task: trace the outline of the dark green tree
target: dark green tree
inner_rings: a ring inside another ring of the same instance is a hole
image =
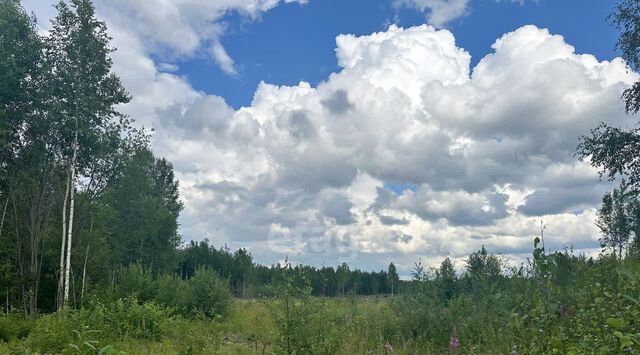
[[[456,297],[457,291],[457,277],[455,269],[453,264],[449,257],[444,259],[439,268],[436,272],[436,283],[439,289],[440,295],[441,300],[446,303]]]
[[[171,270],[176,266],[175,251],[181,240],[177,233],[178,223],[177,219],[182,206],[178,196],[178,183],[174,177],[172,165],[163,159],[156,159],[148,149],[139,149],[126,164],[122,175],[115,179],[102,200],[111,210],[111,219],[108,223],[107,241],[112,252],[111,261],[114,269],[134,263],[138,263],[155,271]]]
[[[42,42],[36,31],[34,18],[30,18],[17,0],[0,0],[0,180],[6,176],[6,167],[15,157],[23,143],[19,138],[32,113],[35,90],[38,81],[33,79],[39,78],[41,74],[40,67]]]
[[[250,273],[253,267],[253,260],[251,254],[245,249],[241,248],[236,251],[233,256],[234,264],[235,262],[236,279],[241,280],[242,297],[246,299],[247,293],[247,282],[249,278]]]
[[[399,282],[399,277],[397,272],[396,267],[392,261],[389,265],[387,273],[388,280],[391,290],[390,289],[392,297],[394,295],[394,291],[397,293]]]
[[[640,201],[637,197],[632,201],[631,212],[632,226],[632,230],[634,237],[631,243],[630,248],[630,254],[636,258],[636,259],[640,259]]]
[[[60,168],[55,155],[50,148],[57,138],[51,134],[52,122],[48,114],[49,78],[42,56],[43,43],[35,28],[35,19],[28,16],[17,1],[0,0],[0,233],[2,245],[0,258],[12,259],[13,277],[8,278],[5,293],[6,299],[14,299],[30,313],[35,313],[40,293],[40,282],[43,269],[44,245],[53,228],[51,209],[56,205]]]
[[[350,270],[348,265],[346,263],[342,263],[341,265],[337,267],[336,272],[336,276],[340,295],[345,295],[347,290]]]
[[[466,270],[467,270],[471,284],[473,307],[474,313],[478,313],[480,298],[487,288],[492,288],[501,274],[503,262],[498,255],[489,254],[483,245],[480,250],[472,253],[467,260]]]

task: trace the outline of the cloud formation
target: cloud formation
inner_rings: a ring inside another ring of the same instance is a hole
[[[573,158],[578,137],[602,120],[621,125],[625,117],[619,100],[620,92],[638,77],[627,71],[622,60],[600,61],[590,55],[578,54],[562,37],[531,25],[501,36],[493,45],[494,52],[470,69],[470,54],[457,46],[452,33],[425,25],[406,29],[392,26],[386,31],[365,36],[341,35],[336,40],[338,61],[342,69],[314,88],[304,81],[293,87],[261,83],[250,106],[234,111],[218,98],[203,96],[177,110],[162,111],[160,120],[174,129],[159,130],[154,143],[179,167],[186,204],[182,233],[193,237],[204,231],[232,245],[250,245],[261,260],[275,260],[286,256],[301,261],[334,264],[347,256],[331,246],[318,253],[317,246],[345,245],[358,251],[357,265],[379,268],[390,260],[399,260],[405,268],[422,256],[436,262],[446,255],[461,259],[482,245],[518,258],[530,252],[532,235],[538,232],[540,219],[545,219],[549,243],[558,248],[568,244],[584,249],[597,248],[598,233],[593,224],[594,210],[608,185],[599,182],[593,169]],[[388,186],[392,183],[416,187],[394,192]]]
[[[531,25],[503,35],[493,43],[493,51],[471,69],[470,54],[456,45],[453,33],[426,25],[409,28],[391,26],[385,31],[363,36],[341,35],[336,38],[336,54],[340,69],[315,87],[305,82],[290,87],[260,83],[249,106],[234,111],[222,98],[195,91],[186,79],[173,73],[170,58],[190,55],[214,43],[223,29],[217,19],[226,11],[239,10],[254,18],[281,2],[277,1],[226,1],[209,8],[200,1],[164,2],[152,11],[145,10],[147,2],[108,2],[98,1],[98,9],[106,17],[118,51],[114,53],[114,69],[135,98],[121,109],[145,126],[155,128],[154,151],[174,162],[185,204],[181,232],[186,240],[208,237],[217,244],[249,248],[260,262],[271,263],[285,258],[312,264],[348,262],[366,269],[381,269],[393,260],[405,271],[420,257],[433,264],[448,255],[459,261],[483,245],[518,260],[531,252],[531,242],[542,218],[547,226],[546,240],[553,249],[572,244],[583,251],[598,247],[598,233],[592,222],[601,195],[611,186],[599,182],[593,169],[573,158],[578,138],[601,120],[617,126],[626,123],[619,93],[638,78],[627,71],[622,60],[600,61],[588,54],[578,54],[562,37]],[[175,33],[165,34],[154,27],[176,17]],[[220,55],[219,60],[231,74],[236,69],[231,57]],[[155,63],[149,53],[160,55],[166,63]],[[129,23],[138,16],[148,16],[138,23]],[[389,186],[409,186],[401,190]]]
[[[150,54],[172,60],[192,56],[200,52],[211,57],[220,67],[223,72],[232,75],[237,75],[233,60],[219,41],[225,30],[224,16],[232,12],[236,12],[252,20],[258,20],[262,14],[283,3],[292,3],[305,4],[308,0],[213,0],[209,1],[195,0],[165,1],[131,0],[94,0],[95,6],[100,17],[107,21],[110,29],[126,32],[126,36],[138,41],[138,49],[146,55]],[[38,13],[40,27],[48,28],[48,20],[56,15],[53,7],[57,0],[23,0],[24,7]],[[117,42],[122,39],[114,36]]]

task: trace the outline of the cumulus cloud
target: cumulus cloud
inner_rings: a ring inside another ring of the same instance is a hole
[[[470,54],[457,46],[452,33],[425,25],[406,29],[392,26],[386,31],[365,36],[341,35],[336,39],[338,61],[342,69],[315,87],[303,82],[293,87],[261,83],[250,106],[233,112],[220,98],[200,98],[180,114],[164,111],[163,120],[185,120],[157,136],[172,161],[198,165],[181,170],[186,207],[182,231],[189,236],[208,231],[231,245],[251,246],[261,260],[274,260],[274,255],[310,262],[336,262],[346,259],[364,267],[383,267],[389,260],[407,259],[406,268],[420,256],[437,263],[445,254],[459,260],[483,245],[519,260],[530,251],[532,235],[538,232],[540,219],[544,219],[550,245],[559,248],[567,244],[586,251],[597,247],[597,231],[593,224],[594,208],[609,185],[599,182],[593,169],[573,158],[578,137],[602,120],[618,125],[625,117],[619,101],[620,92],[638,77],[627,71],[622,60],[600,61],[590,55],[578,54],[562,37],[530,25],[500,37],[493,45],[494,52],[470,69]],[[330,247],[318,250],[318,246],[340,244],[357,251],[358,256]],[[416,187],[397,191],[389,189],[390,183]],[[194,140],[187,147],[180,135]]]
[[[599,182],[593,169],[573,158],[578,137],[602,120],[618,126],[626,117],[619,99],[622,90],[639,78],[618,59],[603,62],[588,54],[578,54],[562,37],[530,25],[504,35],[493,44],[493,51],[471,69],[469,53],[457,46],[453,33],[426,25],[403,29],[395,26],[366,36],[341,35],[336,38],[336,55],[341,69],[315,87],[303,82],[291,87],[260,83],[249,106],[234,111],[222,98],[195,91],[184,78],[162,69],[149,57],[149,42],[175,54],[189,55],[220,34],[215,15],[196,14],[197,1],[164,4],[135,28],[139,35],[128,37],[124,20],[110,27],[118,50],[114,55],[115,69],[135,98],[121,109],[156,131],[153,141],[154,151],[174,162],[185,204],[180,230],[186,240],[208,236],[218,244],[226,243],[231,247],[248,247],[261,262],[271,263],[284,258],[315,264],[347,261],[363,268],[383,268],[392,260],[406,271],[419,257],[436,264],[448,255],[459,261],[483,245],[517,260],[531,252],[531,242],[542,218],[547,226],[546,240],[552,249],[571,244],[582,250],[597,248],[598,233],[593,222],[600,195],[611,186]],[[228,1],[211,11],[219,13],[241,6],[250,17],[277,5],[279,1]],[[147,29],[172,17],[179,18],[176,27],[183,31],[182,42]],[[110,11],[145,14],[143,2],[122,2]],[[212,23],[206,38],[195,32],[201,22]],[[391,186],[412,186],[401,191]]]

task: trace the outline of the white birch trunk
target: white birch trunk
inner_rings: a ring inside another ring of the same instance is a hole
[[[81,299],[81,304],[83,304],[84,300],[85,287],[86,277],[86,273],[88,258],[88,256],[90,244],[88,242],[85,254],[82,277]]]
[[[77,156],[78,144],[77,132],[76,131],[72,162],[70,167],[71,171],[70,176],[70,196],[69,217],[69,221],[67,231],[67,245],[65,263],[64,288],[63,307],[65,307],[68,301],[69,295],[69,285],[70,263],[72,240],[75,194],[75,173]]]
[[[66,218],[67,214],[67,203],[69,194],[70,184],[70,171],[67,176],[67,180],[65,193],[64,197],[62,219],[62,228],[61,249],[60,256],[59,277],[57,297],[58,309],[59,310],[63,309],[63,304],[62,299],[63,295],[62,292],[64,284],[64,276],[65,254],[66,234],[67,222]]]
[[[4,222],[6,214],[6,212],[9,200],[8,195],[3,209],[3,211],[2,218],[0,222],[0,236],[1,236],[3,229]]]

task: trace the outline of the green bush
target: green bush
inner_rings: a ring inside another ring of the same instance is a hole
[[[141,305],[135,297],[130,297],[105,304],[98,302],[92,305],[87,309],[80,311],[82,323],[94,329],[100,330],[103,334],[108,335],[115,339],[121,339],[129,337],[139,339],[152,339],[156,340],[161,338],[162,334],[163,325],[170,317],[171,310],[164,307],[153,302],[147,302]]]
[[[0,340],[7,342],[14,340],[22,339],[28,336],[35,323],[34,319],[25,318],[24,316],[16,314],[2,314],[0,317]]]
[[[341,346],[344,334],[344,317],[339,316],[328,307],[323,299],[315,299],[310,296],[311,288],[304,277],[298,280],[288,277],[278,288],[278,299],[273,310],[277,332],[275,344],[280,352],[291,354],[336,354]]]
[[[155,298],[157,285],[149,270],[138,264],[133,264],[120,270],[119,277],[115,291],[115,299],[129,297],[135,295],[138,300],[145,302]]]
[[[188,282],[189,288],[192,295],[188,300],[192,303],[189,305],[192,310],[196,310],[209,317],[221,317],[227,315],[232,298],[227,281],[221,278],[215,270],[205,267],[201,267],[196,270],[195,274]]]
[[[34,327],[27,337],[27,343],[28,347],[38,352],[59,353],[63,351],[72,340],[74,335],[73,330],[77,325],[77,321],[72,313],[65,311],[43,316],[37,319]]]
[[[232,298],[227,281],[219,276],[217,272],[212,269],[205,267],[197,268],[192,279],[184,280],[174,275],[163,275],[154,279],[150,273],[138,265],[132,265],[121,270],[119,280],[111,292],[110,297],[102,298],[108,302],[115,300],[133,297],[143,303],[150,301],[170,308],[176,313],[189,317],[201,315],[211,318],[219,318],[227,315]]]

